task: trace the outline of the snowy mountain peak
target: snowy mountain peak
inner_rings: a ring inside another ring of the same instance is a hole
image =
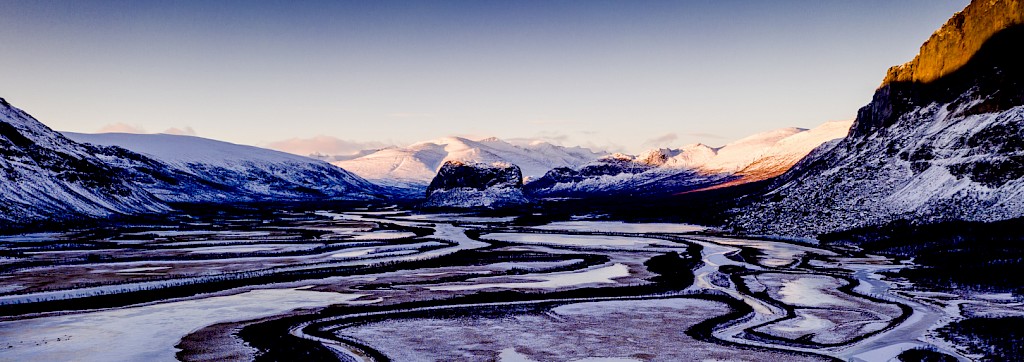
[[[310,162],[309,158],[279,151],[186,135],[117,133],[86,134],[78,133],[65,133],[65,135],[77,141],[107,146],[118,146],[162,161],[177,167],[187,167],[191,164],[201,164],[225,168],[236,167],[257,161],[302,164]]]
[[[659,149],[653,149],[640,154],[636,157],[636,161],[643,164],[654,166],[662,166],[666,164],[668,160],[679,155],[683,151],[676,149],[661,148]]]
[[[710,172],[735,172],[740,170],[760,158],[765,156],[765,152],[784,139],[806,131],[806,129],[792,127],[788,127],[755,134],[738,140],[717,149],[714,156],[707,163],[697,166],[703,170]]]
[[[383,150],[355,159],[336,162],[334,164],[374,182],[390,185],[404,185],[415,188],[425,187],[434,177],[442,165],[447,161],[461,161],[467,163],[478,163],[491,164],[495,162],[505,162],[518,166],[526,179],[539,177],[549,170],[558,167],[576,167],[597,159],[601,154],[584,148],[555,146],[545,142],[525,145],[516,145],[494,137],[476,141],[461,137],[447,137],[435,140],[416,143],[409,146]]]
[[[597,160],[604,162],[625,161],[634,161],[636,157],[628,154],[620,153],[617,152],[612,154],[603,156]]]

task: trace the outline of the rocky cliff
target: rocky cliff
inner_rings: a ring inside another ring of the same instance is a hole
[[[919,54],[912,60],[902,65],[890,68],[884,80],[883,85],[906,82],[929,83],[944,77],[966,65],[981,48],[983,44],[998,32],[1016,25],[1024,24],[1024,0],[985,0],[973,2],[962,11],[954,15],[921,46]]]
[[[517,166],[505,163],[486,164],[482,163],[471,163],[456,161],[447,161],[442,166],[428,187],[426,193],[426,200],[422,206],[429,207],[473,208],[475,207],[497,208],[524,204],[528,202],[523,193],[523,180],[521,171]]]
[[[1007,110],[1020,104],[1024,93],[1021,77],[1024,57],[1020,53],[1022,25],[1024,21],[1024,0],[985,0],[972,2],[968,7],[955,15],[922,46],[921,51],[913,60],[903,65],[890,68],[882,84],[875,94],[871,103],[860,110],[852,132],[858,136],[865,136],[879,128],[890,126],[901,116],[934,102],[948,104],[956,108],[967,102],[979,101],[962,111],[966,114],[988,113]]]
[[[870,103],[861,109],[849,135],[828,149],[818,149],[775,181],[768,193],[754,198],[750,205],[737,211],[732,226],[749,233],[809,236],[901,220],[918,224],[949,220],[992,221],[1024,216],[1024,108],[1024,29],[1021,22],[1021,2],[1010,0],[984,0],[974,2],[939,29],[910,63],[891,69]]]

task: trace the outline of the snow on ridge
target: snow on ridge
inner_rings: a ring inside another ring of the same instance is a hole
[[[830,121],[811,129],[796,133],[778,140],[759,155],[756,160],[743,167],[738,172],[742,174],[764,174],[773,177],[781,174],[788,170],[818,147],[831,141],[845,137],[853,124],[853,120],[842,120],[840,121]]]
[[[526,178],[538,178],[551,169],[559,167],[576,167],[598,158],[602,154],[580,147],[563,147],[544,142],[518,145],[493,137],[476,140],[460,137],[445,137],[438,139],[414,143],[410,146],[385,149],[356,159],[335,162],[333,163],[371,181],[402,181],[412,183],[426,184],[435,176],[438,169],[447,161],[458,161],[491,164],[497,162],[505,162],[519,166]]]
[[[324,162],[306,157],[268,149],[193,136],[164,134],[101,133],[95,134],[64,132],[67,137],[80,142],[104,146],[118,146],[162,161],[172,165],[182,167],[194,163],[227,168],[242,163],[258,160],[265,162],[303,164]]]
[[[664,148],[647,150],[636,156],[618,153],[605,156],[593,163],[610,161],[632,161],[651,166],[672,169],[693,169],[708,173],[735,173],[765,158],[783,157],[801,159],[816,147],[828,141],[844,137],[852,124],[852,120],[827,122],[811,129],[789,127],[772,130],[748,136],[719,147],[711,147],[701,143],[688,145],[678,148]]]
[[[204,202],[341,198],[367,199],[377,197],[381,190],[360,177],[327,162],[293,154],[251,146],[241,145],[199,137],[163,134],[134,134],[122,133],[82,134],[68,132],[66,136],[77,141],[105,147],[117,147],[149,157],[159,162],[155,171],[170,174],[179,173],[175,177],[180,182],[170,184],[157,180],[147,180],[147,186],[152,193],[168,201],[179,202]],[[116,160],[120,167],[129,169],[153,167],[128,160]]]
[[[577,169],[590,165],[598,165],[609,162],[631,162],[660,169],[662,173],[667,172],[697,171],[710,174],[729,174],[738,172],[764,158],[774,158],[773,168],[787,168],[825,141],[844,136],[852,121],[830,122],[811,130],[792,127],[782,128],[755,134],[716,148],[701,144],[650,150],[637,155],[619,154],[604,154],[580,147],[564,147],[541,141],[515,143],[492,137],[477,140],[454,136],[419,142],[408,146],[383,149],[361,157],[332,163],[376,183],[388,185],[401,184],[412,187],[424,187],[435,175],[445,161],[457,161],[490,164],[496,162],[505,162],[519,166],[527,183],[540,178],[555,168]]]
[[[621,154],[612,154],[572,170],[554,170],[536,182],[528,184],[527,188],[536,195],[550,196],[571,195],[576,197],[594,193],[622,192],[655,194],[682,192],[722,187],[762,180],[778,176],[788,170],[817,147],[829,141],[844,137],[848,132],[853,121],[836,121],[826,123],[810,130],[790,127],[755,134],[716,148],[699,143],[676,148],[653,149],[636,156]]]

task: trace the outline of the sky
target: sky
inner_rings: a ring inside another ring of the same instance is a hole
[[[0,0],[0,96],[56,130],[82,132],[161,132],[191,135],[300,152],[345,153],[358,149],[407,144],[451,135],[533,140],[635,153],[654,147],[675,147],[700,142],[717,146],[751,134],[784,127],[812,127],[827,121],[852,119],[880,83],[888,67],[909,61],[929,35],[969,2],[965,0],[649,1],[200,1]]]

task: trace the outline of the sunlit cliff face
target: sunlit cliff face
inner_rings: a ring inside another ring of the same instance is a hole
[[[981,47],[983,43],[999,31],[1014,25],[1024,24],[1024,0],[992,0],[990,1],[976,1],[955,15],[923,44],[918,55],[908,63],[890,68],[882,85],[897,82],[913,82],[926,83],[934,81],[964,66]]]

